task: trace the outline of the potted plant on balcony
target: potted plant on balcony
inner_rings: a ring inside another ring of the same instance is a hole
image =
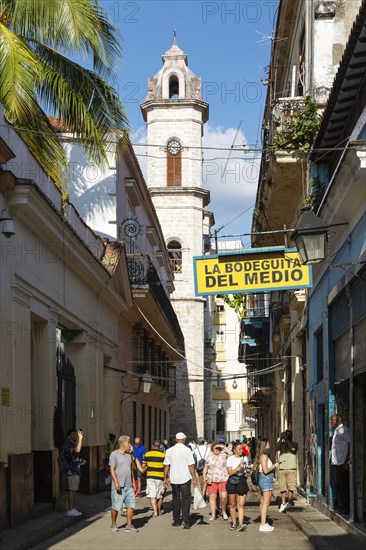
[[[307,96],[302,106],[292,121],[290,120],[282,131],[277,132],[276,137],[272,144],[269,147],[276,150],[297,149],[305,152],[309,150],[313,142],[321,121],[321,117],[318,112],[318,108],[317,103]]]

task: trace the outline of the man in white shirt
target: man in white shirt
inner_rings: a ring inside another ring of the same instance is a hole
[[[332,440],[331,457],[331,462],[332,466],[335,471],[336,485],[336,499],[335,506],[338,511],[345,514],[349,514],[349,462],[350,440],[350,434],[348,426],[344,425],[342,417],[336,414],[331,417],[331,427],[334,428],[334,432]]]
[[[190,529],[189,516],[191,497],[191,481],[196,488],[197,484],[194,465],[194,459],[191,449],[185,445],[186,435],[179,431],[176,435],[176,445],[166,450],[164,462],[165,486],[171,483],[173,500],[172,504],[173,510],[173,526],[177,527],[181,525],[186,529]],[[181,512],[182,514],[182,523],[181,520]]]

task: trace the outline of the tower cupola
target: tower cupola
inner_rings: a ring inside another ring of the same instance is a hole
[[[181,50],[177,44],[173,44],[171,48],[162,56],[163,66],[153,77],[149,78],[148,85],[148,94],[145,101],[154,101],[178,99],[183,100],[202,100],[201,85],[201,79],[194,74],[188,66],[188,59],[186,54]]]

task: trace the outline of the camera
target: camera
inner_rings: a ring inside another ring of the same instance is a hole
[[[122,495],[122,488],[118,489],[120,490],[116,490],[117,494]]]
[[[80,427],[79,429],[79,433],[80,431],[81,435],[84,435],[84,433],[82,429]]]

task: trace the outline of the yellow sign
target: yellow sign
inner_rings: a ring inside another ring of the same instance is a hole
[[[272,247],[274,248],[251,249],[245,252],[236,253],[232,252],[220,255],[194,257],[195,291],[196,295],[245,293],[256,292],[265,292],[278,290],[312,287],[312,273],[311,266],[302,265],[297,249],[284,249],[284,247]]]
[[[6,387],[2,387],[1,390],[1,398],[2,406],[9,406],[10,404],[10,388]]]
[[[246,401],[248,395],[244,392],[238,391],[230,391],[230,389],[226,387],[224,387],[214,386],[216,385],[212,386],[212,399],[215,400],[237,400]]]

